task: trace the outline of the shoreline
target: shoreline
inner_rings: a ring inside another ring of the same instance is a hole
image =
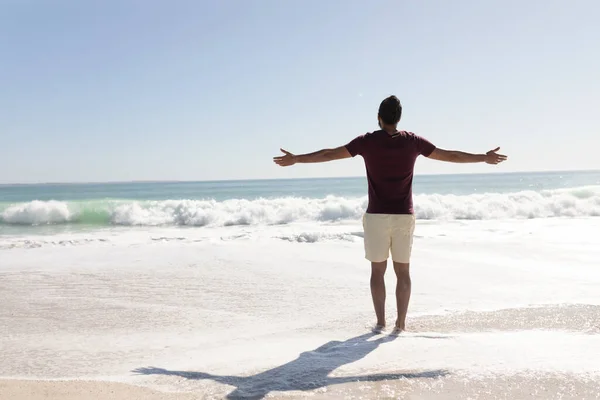
[[[315,231],[312,225],[270,228],[263,231],[216,229],[207,235],[195,230],[183,235],[167,229],[158,234],[108,231],[100,236],[111,241],[88,243],[89,236],[52,238],[37,249],[19,248],[2,252],[0,278],[0,378],[0,400],[65,400],[108,399],[121,400],[257,398],[276,399],[391,399],[433,400],[442,399],[567,399],[600,398],[600,360],[592,355],[600,354],[599,303],[597,289],[600,284],[599,254],[596,238],[590,234],[600,220],[485,225],[485,229],[473,229],[474,224],[423,225],[415,242],[412,275],[414,284],[406,335],[395,336],[367,334],[373,315],[368,283],[369,269],[359,240],[317,240],[314,245],[278,239]],[[396,312],[393,300],[394,274],[388,272],[387,322],[392,323]],[[346,225],[323,228],[327,235],[359,230]]]

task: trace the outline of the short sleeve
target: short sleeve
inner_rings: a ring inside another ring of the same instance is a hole
[[[357,155],[362,155],[364,154],[365,142],[365,135],[360,135],[355,138],[347,144],[346,143],[345,147],[352,157],[355,157]]]
[[[423,137],[416,135],[415,135],[418,153],[426,157],[428,157],[436,148],[436,146],[434,145],[428,140]]]

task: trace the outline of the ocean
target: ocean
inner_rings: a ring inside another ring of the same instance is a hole
[[[407,322],[408,332],[399,336],[368,333],[374,318],[369,288],[370,265],[364,258],[361,218],[367,206],[365,178],[198,182],[162,182],[18,185],[0,185],[0,360],[0,399],[3,379],[58,381],[122,382],[183,396],[190,391],[197,398],[342,398],[365,399],[390,398],[567,399],[600,398],[600,357],[600,314],[600,171],[415,176],[414,199],[417,220],[411,262],[412,293]],[[394,274],[390,267],[385,279],[387,287],[386,320],[391,327],[395,321]]]
[[[303,221],[324,222],[359,219],[366,208],[366,195],[367,183],[365,178],[330,178],[324,179],[268,180],[197,182],[163,182],[9,185],[0,185],[0,234],[10,234],[16,232],[48,232],[47,225],[89,228],[108,226],[194,226],[199,227],[274,224],[283,224]],[[600,216],[600,171],[582,172],[561,172],[459,175],[417,175],[414,180],[415,213],[418,219],[495,219]]]

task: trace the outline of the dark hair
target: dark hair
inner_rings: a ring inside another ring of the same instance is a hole
[[[389,125],[396,125],[400,120],[402,112],[402,107],[400,102],[397,97],[392,95],[382,101],[380,105],[378,114],[384,124]]]

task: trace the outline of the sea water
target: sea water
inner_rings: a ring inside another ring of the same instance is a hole
[[[36,227],[40,229],[50,225],[68,225],[72,227],[135,226],[189,226],[202,227],[277,224],[300,222],[324,222],[359,219],[366,208],[366,195],[367,183],[365,178],[332,178],[326,179],[270,180],[203,182],[159,182],[21,185],[0,185],[0,234],[15,233],[17,227]],[[418,219],[441,220],[464,219],[480,220],[495,219],[600,216],[600,171],[585,172],[569,172],[416,176],[414,180],[415,213]],[[28,228],[27,232],[35,232],[35,228]]]

